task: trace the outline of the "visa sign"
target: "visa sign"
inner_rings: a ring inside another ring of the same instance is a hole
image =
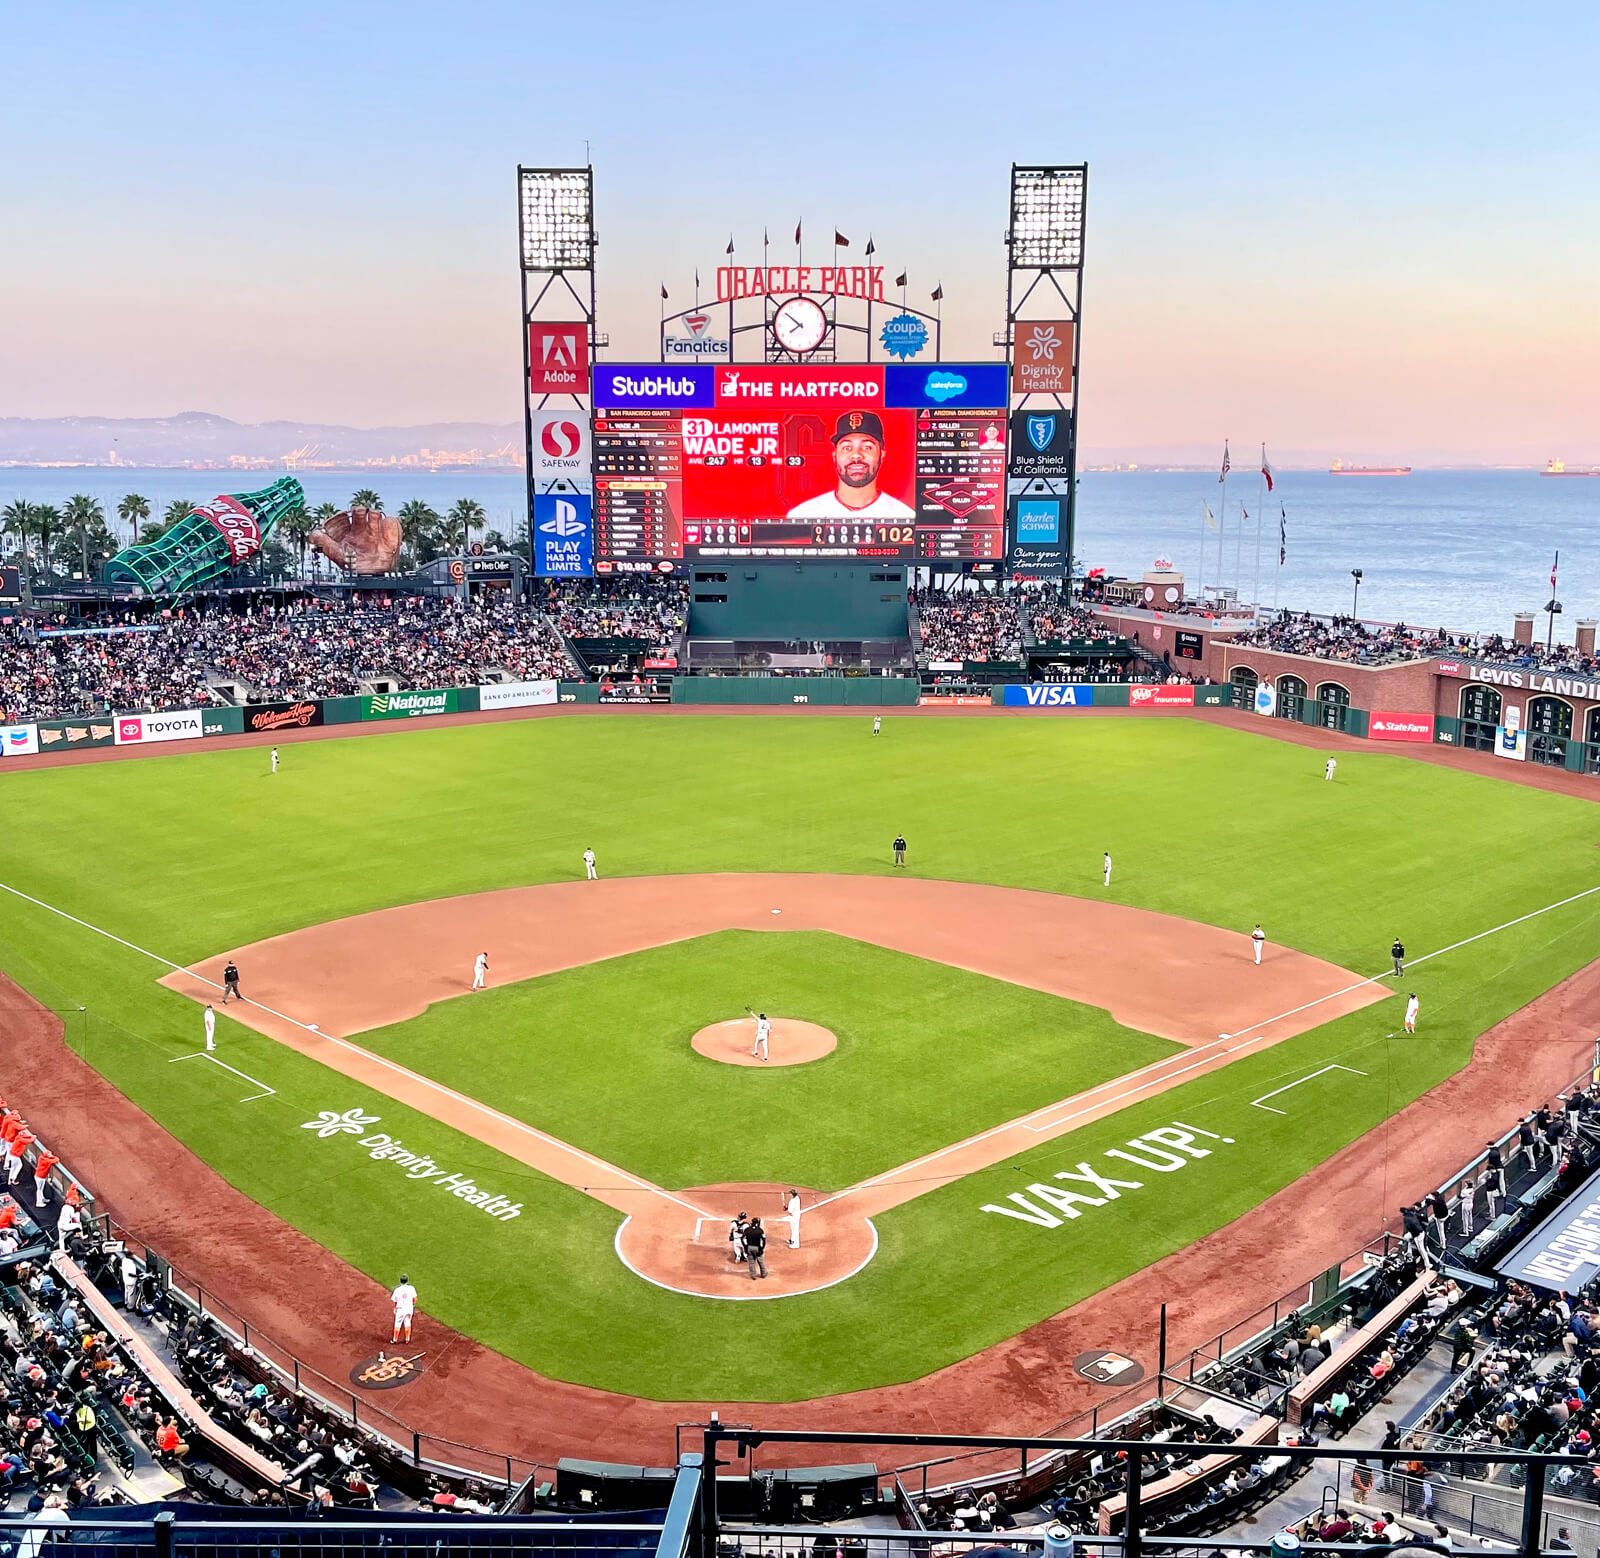
[[[533,497],[534,569],[536,577],[591,577],[593,573],[593,535],[592,498],[586,494],[564,494],[542,493]]]
[[[1058,708],[1067,707],[1087,707],[1093,705],[1093,686],[1086,684],[1033,684],[1029,685],[1008,685],[1003,688],[1003,705],[1010,707]]]

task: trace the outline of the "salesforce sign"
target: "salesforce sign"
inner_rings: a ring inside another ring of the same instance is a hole
[[[591,577],[593,573],[593,537],[592,498],[586,494],[562,494],[540,493],[533,498],[534,568],[536,577]]]

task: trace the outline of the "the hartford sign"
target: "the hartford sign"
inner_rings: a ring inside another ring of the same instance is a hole
[[[301,1129],[315,1133],[319,1140],[335,1140],[348,1137],[373,1160],[393,1164],[409,1180],[441,1189],[499,1221],[511,1221],[521,1216],[523,1204],[481,1187],[469,1176],[450,1171],[427,1155],[412,1151],[400,1139],[384,1133],[368,1131],[380,1122],[379,1117],[354,1108],[341,1112],[322,1109],[316,1118],[303,1123]]]

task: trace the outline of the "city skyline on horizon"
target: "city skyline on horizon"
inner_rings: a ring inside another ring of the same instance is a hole
[[[529,18],[496,0],[467,7],[453,31],[359,0],[330,18],[297,0],[267,16],[221,16],[202,26],[162,3],[134,17],[94,0],[92,15],[14,17],[16,85],[0,119],[31,151],[0,168],[14,223],[0,266],[13,309],[0,345],[0,417],[169,416],[193,408],[251,423],[284,420],[376,427],[448,422],[521,423],[514,172],[517,163],[595,164],[600,322],[613,361],[654,356],[661,285],[686,305],[697,266],[708,291],[731,232],[742,264],[772,235],[772,263],[791,261],[796,220],[825,255],[835,226],[894,273],[909,268],[911,302],[942,286],[946,360],[990,360],[1004,314],[1006,181],[1014,157],[1089,163],[1081,441],[1086,462],[1202,462],[1233,436],[1236,462],[1254,458],[1261,433],[1278,462],[1486,464],[1600,463],[1600,303],[1593,280],[1600,214],[1590,183],[1600,135],[1573,78],[1548,71],[1552,18],[1538,32],[1485,6],[1462,7],[1448,35],[1369,5],[1299,15],[1286,38],[1282,14],[1252,2],[1200,16],[1170,4],[1140,17],[1012,3],[983,17],[942,2],[892,30],[894,48],[851,47],[851,28],[875,8],[818,5],[804,22],[713,4],[694,34],[642,4],[604,7],[633,46],[594,65],[594,36],[574,13]],[[234,78],[278,91],[224,93],[210,117],[126,107],[125,66],[154,48],[181,81]],[[1600,20],[1563,4],[1554,19],[1567,59],[1592,53]],[[380,112],[341,84],[366,78],[395,86],[405,112]],[[1371,25],[1375,48],[1329,48],[1321,18],[1339,18],[1334,42]],[[56,90],[64,61],[78,84],[70,98]]]

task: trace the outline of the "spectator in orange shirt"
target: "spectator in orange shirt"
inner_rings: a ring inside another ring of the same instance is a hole
[[[167,1456],[181,1457],[187,1453],[188,1446],[179,1436],[175,1419],[160,1420],[155,1436],[156,1449]]]

